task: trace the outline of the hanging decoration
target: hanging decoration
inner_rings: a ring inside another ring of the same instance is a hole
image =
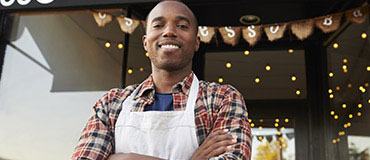
[[[252,25],[242,29],[242,31],[243,39],[248,42],[250,46],[254,46],[258,41],[261,37],[262,32],[261,31],[261,26],[256,26]]]
[[[93,16],[94,18],[99,27],[106,27],[104,26],[112,21],[112,15],[105,13],[100,12],[96,13],[94,11]]]
[[[227,27],[220,27],[219,29],[220,35],[221,33],[222,38],[226,44],[231,44],[229,45],[235,46],[238,42],[240,38],[240,31],[241,31],[240,27],[229,27],[225,26]]]
[[[292,33],[300,40],[303,40],[309,36],[313,33],[313,27],[314,21],[315,20],[311,19],[310,20],[298,22],[297,23],[293,23],[291,26]]]
[[[358,23],[363,23],[366,19],[369,14],[369,4],[365,4],[360,7],[348,10],[344,12],[335,13],[314,18],[296,21],[272,24],[259,25],[243,26],[222,26],[218,27],[204,26],[199,26],[198,32],[201,42],[210,43],[213,38],[216,34],[217,29],[219,31],[224,42],[225,43],[234,46],[238,44],[241,34],[244,40],[249,43],[250,46],[254,46],[260,39],[264,31],[269,41],[275,41],[283,37],[285,32],[287,28],[290,28],[292,32],[298,39],[303,40],[310,36],[313,32],[315,26],[325,33],[328,33],[336,31],[339,28],[341,19],[345,15],[346,20],[351,22]],[[99,27],[103,27],[107,24],[112,21],[113,17],[117,20],[119,24],[122,31],[129,34],[133,33],[140,23],[145,27],[145,21],[136,19],[132,19],[127,17],[122,16],[114,16],[107,13],[92,11],[94,16],[95,20]]]
[[[126,33],[131,34],[133,33],[140,23],[140,21],[138,20],[133,19],[126,17],[125,17],[121,16],[123,17],[118,17],[116,18],[119,24],[122,31]]]
[[[205,43],[210,43],[212,39],[215,34],[215,27],[199,26],[198,28],[199,32],[198,30],[198,36],[199,36],[201,41]]]

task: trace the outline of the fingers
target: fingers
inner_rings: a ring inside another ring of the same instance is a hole
[[[216,137],[218,138],[214,138],[215,140],[210,146],[205,149],[205,153],[207,153],[207,157],[209,157],[218,156],[218,155],[223,153],[229,149],[230,151],[232,145],[237,143],[237,138],[230,135],[220,135]]]
[[[218,130],[209,134],[206,139],[203,143],[204,144],[206,144],[210,141],[215,139],[213,138],[216,138],[220,135],[224,135],[229,132],[227,131],[229,130],[225,129],[223,130]]]

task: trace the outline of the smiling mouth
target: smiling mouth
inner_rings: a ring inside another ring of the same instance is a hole
[[[160,45],[158,46],[162,49],[179,49],[180,47],[180,46],[173,44],[162,44],[164,45]]]

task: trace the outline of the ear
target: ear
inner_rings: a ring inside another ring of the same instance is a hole
[[[147,44],[147,40],[146,35],[143,35],[142,40],[143,46],[146,52],[147,50],[148,52],[147,46],[148,48]]]
[[[198,51],[200,46],[200,37],[198,36],[197,35],[195,47],[195,51]]]

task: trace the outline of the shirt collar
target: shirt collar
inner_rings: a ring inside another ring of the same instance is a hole
[[[152,75],[150,75],[146,80],[142,82],[141,88],[138,93],[135,97],[134,99],[141,97],[154,100],[155,87]],[[190,88],[194,77],[192,71],[191,73],[184,78],[184,79],[177,83],[172,87],[172,93],[176,93],[181,92],[187,95],[188,93],[189,95]]]

